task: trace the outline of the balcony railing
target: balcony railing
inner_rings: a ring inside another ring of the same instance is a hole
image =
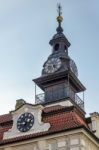
[[[62,88],[58,91],[56,91],[58,90],[54,91],[54,95],[53,92],[49,93],[49,96],[47,93],[47,95],[44,93],[36,95],[35,99],[35,103],[37,104],[47,102],[54,100],[57,100],[67,98],[71,98],[78,106],[84,110],[84,101],[82,100],[81,99],[78,95],[73,92],[69,87],[64,88],[66,89]]]

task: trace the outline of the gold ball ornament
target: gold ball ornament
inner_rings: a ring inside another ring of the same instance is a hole
[[[57,19],[58,22],[62,22],[63,19],[62,16],[58,16]]]

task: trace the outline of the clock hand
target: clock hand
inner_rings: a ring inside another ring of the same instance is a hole
[[[28,122],[30,122],[32,120],[28,118],[27,121]]]
[[[25,125],[26,123],[27,122],[22,122],[19,124]]]

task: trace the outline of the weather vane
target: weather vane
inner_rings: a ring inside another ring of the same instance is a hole
[[[60,17],[62,13],[62,8],[60,3],[58,3],[57,6],[57,11],[59,15]]]

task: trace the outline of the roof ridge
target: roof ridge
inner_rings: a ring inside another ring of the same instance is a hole
[[[72,114],[72,115],[75,122],[76,123],[78,123],[79,125],[79,123],[83,125],[88,128],[87,124],[84,120],[84,119],[79,116],[74,110]],[[74,116],[75,114],[75,118]]]

